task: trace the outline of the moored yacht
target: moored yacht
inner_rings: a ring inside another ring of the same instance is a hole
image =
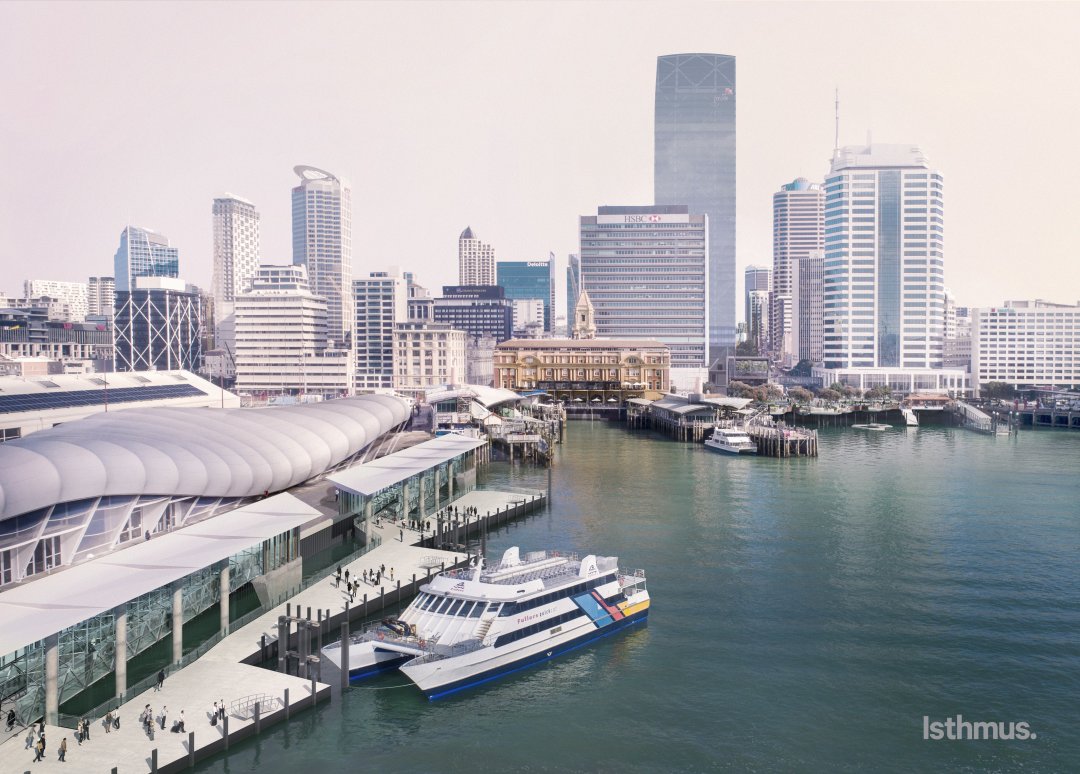
[[[717,427],[705,442],[707,448],[717,451],[734,454],[757,454],[757,446],[745,430],[738,428],[723,428]]]
[[[444,572],[433,578],[397,619],[388,619],[350,639],[348,661],[352,679],[396,668],[412,680],[432,700],[547,660],[634,625],[646,623],[650,602],[643,570],[619,571],[617,557],[562,555],[557,552],[533,552],[521,556],[516,546],[507,550],[498,565],[486,568],[481,557],[472,567]],[[341,643],[322,649],[325,656],[340,667],[342,663]]]

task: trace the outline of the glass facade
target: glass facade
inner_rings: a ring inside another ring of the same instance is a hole
[[[708,215],[709,228],[709,317],[708,321],[709,365],[720,362],[722,368],[728,354],[733,354],[736,341],[736,270],[735,247],[736,179],[736,79],[735,57],[711,54],[677,54],[658,58],[655,99],[654,173],[655,201],[657,205],[687,205],[690,212]]]
[[[524,299],[538,299],[543,302],[544,314],[544,330],[551,333],[553,321],[554,285],[554,256],[547,261],[500,261],[496,263],[497,284],[504,288],[506,298],[511,300]]]
[[[148,230],[129,226],[121,234],[120,245],[114,257],[115,291],[126,291],[134,288],[136,277],[178,277],[178,248],[170,247],[167,237]]]
[[[115,338],[115,367],[117,371],[180,370],[198,371],[202,364],[202,342],[203,334],[201,298],[198,294],[166,289],[137,289],[130,291],[119,289],[116,295]]]

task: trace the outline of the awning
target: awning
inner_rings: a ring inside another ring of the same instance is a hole
[[[326,478],[341,489],[360,495],[369,496],[438,465],[449,461],[460,455],[484,445],[488,441],[453,433],[449,433],[390,455],[335,473]]]
[[[0,592],[0,655],[4,655],[107,611],[207,567],[321,516],[320,512],[286,492],[175,531],[162,534],[43,577],[32,577],[15,587]]]

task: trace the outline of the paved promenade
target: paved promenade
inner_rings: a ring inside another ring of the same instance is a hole
[[[33,763],[33,749],[24,749],[26,730],[0,735],[0,774],[20,774],[27,771],[111,772],[114,767],[119,774],[151,771],[153,750],[157,750],[158,771],[177,771],[188,767],[190,736],[156,729],[152,740],[137,721],[147,703],[157,717],[163,706],[168,708],[167,730],[183,710],[186,732],[194,732],[195,755],[199,760],[224,748],[223,725],[208,725],[214,702],[224,700],[228,708],[230,743],[255,733],[255,719],[249,715],[254,697],[262,697],[262,726],[285,719],[285,694],[288,689],[290,713],[311,707],[313,686],[316,701],[329,700],[340,674],[328,663],[321,683],[242,663],[258,656],[263,634],[269,643],[276,640],[278,617],[287,612],[284,603],[231,633],[193,664],[169,675],[161,691],[150,689],[120,707],[121,728],[106,734],[100,717],[91,718],[91,739],[79,746],[71,729],[46,726],[47,751],[43,762]],[[397,585],[409,586],[415,573],[418,582],[432,572],[432,561],[437,559],[448,568],[466,560],[465,554],[415,546],[421,537],[417,531],[384,522],[374,529],[382,539],[381,545],[347,565],[351,578],[362,578],[364,571],[387,567],[382,587],[392,609],[397,603]],[[318,610],[331,617],[330,639],[339,634],[339,621],[344,619],[348,594],[331,576],[294,595],[289,601],[294,616],[311,608],[313,620]],[[529,497],[514,492],[473,490],[453,502],[460,511],[473,506],[481,516],[520,504]],[[373,601],[381,590],[363,582],[350,610],[354,618],[364,593]],[[68,746],[65,764],[57,761],[58,744],[66,736]],[[393,567],[394,582],[388,578]]]

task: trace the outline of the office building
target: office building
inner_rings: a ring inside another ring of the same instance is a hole
[[[394,390],[417,397],[433,387],[458,383],[466,376],[466,333],[447,324],[439,323],[406,322],[395,325],[394,343]]]
[[[212,329],[215,333],[215,346],[232,349],[235,343],[234,304],[236,296],[246,291],[259,266],[260,243],[260,216],[252,203],[231,193],[213,200],[213,271],[212,290],[215,324]]]
[[[580,257],[576,254],[571,254],[568,256],[566,298],[566,314],[567,328],[571,327],[574,316],[574,312],[581,289],[580,276]]]
[[[748,341],[753,345],[755,353],[762,354],[766,351],[769,337],[770,324],[769,311],[770,293],[766,290],[751,290],[747,298],[748,310],[748,319],[747,323]]]
[[[554,255],[550,254],[547,261],[497,261],[497,284],[504,288],[506,299],[514,300],[539,299],[543,306],[543,330],[550,333],[553,322],[553,314],[555,299],[555,264]]]
[[[790,260],[789,267],[793,280],[793,291],[791,295],[791,326],[790,337],[794,345],[791,360],[797,362],[808,361],[813,365],[820,365],[823,359],[824,281],[824,251],[811,251],[807,256]]]
[[[173,370],[198,371],[202,364],[203,322],[200,298],[197,289],[176,278],[141,276],[135,278],[135,289],[118,291],[116,295],[116,314],[114,322],[115,349],[114,354],[115,371]]]
[[[67,308],[63,317],[53,319],[63,319],[69,322],[83,322],[89,311],[89,291],[87,283],[53,281],[55,280],[24,280],[24,298],[31,299],[46,297],[59,301]]]
[[[944,269],[943,234],[943,179],[916,146],[878,144],[837,149],[825,187],[824,327],[823,364],[829,370],[872,368],[895,369],[941,368],[943,361]]]
[[[497,343],[511,338],[513,323],[513,306],[506,298],[503,288],[497,285],[480,286],[443,286],[443,296],[434,300],[433,319],[435,323],[445,323],[473,338],[493,338]]]
[[[711,306],[708,251],[708,218],[701,214],[692,214],[684,204],[659,206],[602,206],[595,215],[580,217],[580,267],[581,289],[587,292],[595,312],[596,336],[606,338],[661,341],[670,348],[672,368],[705,368],[708,364],[708,324]]]
[[[513,336],[523,338],[542,338],[545,331],[545,313],[544,302],[540,299],[524,298],[512,300],[513,316]]]
[[[275,395],[289,394],[335,396],[349,394],[353,383],[353,359],[351,350],[328,347],[328,319],[326,299],[311,292],[305,268],[300,264],[286,265],[263,265],[259,267],[250,290],[237,296],[235,301],[236,343],[235,359],[236,389],[244,393]]]
[[[812,252],[824,250],[824,191],[822,186],[800,177],[782,186],[773,196],[773,257],[770,350],[774,357],[788,365],[794,364],[800,344],[794,333],[793,307],[797,302],[794,298],[798,291],[798,279],[793,269],[793,262],[806,258]]]
[[[459,285],[464,286],[484,286],[497,284],[495,252],[493,247],[480,241],[469,226],[459,234],[458,249]]]
[[[88,282],[88,307],[87,312],[88,316],[112,318],[114,314],[115,298],[115,278],[104,276],[97,277],[91,276]]]
[[[736,182],[736,62],[734,56],[693,53],[658,57],[655,93],[654,180],[656,205],[686,205],[689,212],[706,216],[708,225],[708,365],[717,384],[722,382],[727,355],[733,354],[736,334],[736,269],[735,246]],[[673,363],[680,359],[673,348]]]
[[[355,317],[353,343],[356,373],[356,389],[360,391],[391,389],[393,384],[394,325],[409,321],[409,282],[398,270],[371,272],[368,276],[353,281]]]
[[[749,322],[751,318],[751,305],[750,292],[755,291],[771,292],[771,269],[767,267],[751,265],[744,270],[744,321]]]
[[[49,306],[36,305],[32,300],[22,307],[8,307],[0,298],[0,356],[12,359],[36,358],[47,361],[47,372],[51,374],[111,371],[113,367],[113,335],[111,326],[103,322],[73,323],[51,318]]]
[[[326,300],[328,341],[332,347],[345,347],[353,320],[352,303],[352,221],[351,188],[347,182],[321,169],[301,165],[293,169],[302,182],[292,189],[292,217],[293,263],[305,267],[311,293]]]
[[[987,382],[1001,382],[1017,389],[1040,387],[1055,388],[1080,388],[1080,303],[1073,305],[1051,303],[1043,300],[1007,301],[1000,307],[971,309],[971,371],[972,387],[978,392]]]
[[[129,291],[135,289],[135,279],[139,277],[154,277],[177,278],[179,274],[178,249],[170,246],[168,238],[163,235],[150,230],[132,226],[128,226],[121,232],[120,245],[114,256],[114,292]]]

